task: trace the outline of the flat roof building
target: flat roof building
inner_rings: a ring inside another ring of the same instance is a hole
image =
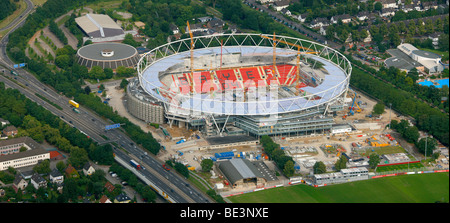
[[[218,169],[220,170],[229,182],[232,188],[236,188],[243,187],[249,183],[253,186],[264,186],[267,181],[262,173],[257,169],[256,165],[248,160],[244,159],[229,159],[231,160],[221,161],[217,162]]]
[[[323,185],[335,183],[342,183],[360,180],[364,180],[368,179],[368,172],[367,168],[363,167],[357,167],[359,168],[342,169],[338,172],[332,173],[319,174],[315,174],[313,177],[313,181],[315,185]]]
[[[44,149],[36,142],[32,139],[28,137],[21,137],[8,140],[0,141],[0,149],[2,156],[0,156],[0,171],[6,170],[10,167],[17,168],[39,164],[38,163],[43,160],[50,159],[50,153]],[[27,150],[20,152],[21,147],[27,148]]]

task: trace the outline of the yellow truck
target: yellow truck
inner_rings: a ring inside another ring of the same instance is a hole
[[[69,100],[69,104],[70,104],[76,108],[79,108],[79,104],[76,102],[72,100]]]

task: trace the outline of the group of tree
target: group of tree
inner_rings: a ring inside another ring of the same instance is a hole
[[[134,188],[141,196],[146,202],[154,202],[156,198],[156,194],[149,185],[144,185],[130,170],[123,167],[116,163],[112,164],[109,170],[117,174],[120,179],[127,182],[129,186]]]
[[[49,23],[49,29],[65,46],[68,42],[67,38],[64,33],[58,26],[54,21],[55,20],[50,20]]]
[[[260,12],[251,8],[244,4],[239,0],[218,0],[214,2],[221,7],[215,8],[223,13],[223,19],[237,25],[239,28],[246,29],[251,29],[257,32],[264,33],[274,33],[274,32],[278,35],[284,35],[293,37],[304,38],[301,34],[277,22],[269,15],[265,13]]]
[[[268,157],[276,163],[279,169],[281,169],[286,177],[291,177],[295,174],[294,163],[292,157],[286,155],[282,149],[281,150],[280,145],[274,142],[271,137],[270,137],[266,135],[265,136],[261,136],[260,140],[260,144],[262,145],[264,151],[268,156]]]
[[[401,120],[399,123],[397,120],[392,120],[391,123],[391,128],[394,129],[402,135],[408,142],[413,143],[414,143],[417,148],[418,148],[419,152],[425,155],[426,153],[429,157],[430,156],[434,153],[433,151],[438,148],[437,147],[438,143],[436,139],[428,136],[424,137],[419,140],[420,134],[417,127],[409,125],[409,122],[405,120]]]
[[[174,160],[166,160],[165,164],[170,166],[172,167],[179,173],[186,178],[189,178],[189,171],[187,167],[183,164]]]
[[[189,0],[155,0],[151,1],[141,0],[130,0],[128,1],[123,1],[119,8],[125,9],[133,14],[132,21],[142,21],[146,25],[141,31],[146,35],[150,37],[147,47],[150,49],[163,44],[167,43],[167,37],[173,34],[170,28],[170,24],[175,24],[184,34],[184,27],[186,27],[186,22],[200,17],[207,16],[205,7],[193,2]]]
[[[347,0],[343,1],[337,0],[311,1],[307,0],[300,0],[292,3],[288,8],[291,12],[295,14],[299,14],[308,13],[307,22],[311,21],[313,18],[324,17],[330,18],[334,16],[339,15],[348,14],[352,16],[356,16],[360,12],[378,12],[380,9],[376,2],[372,0],[368,1],[357,1]]]
[[[80,47],[83,43],[83,33],[80,29],[75,21],[75,18],[78,16],[73,13],[69,16],[71,17],[65,22],[65,26],[76,38],[78,42],[77,43],[77,47]]]
[[[11,125],[18,127],[20,131],[18,136],[28,136],[39,142],[48,142],[63,151],[70,154],[69,162],[76,168],[81,168],[88,160],[92,160],[104,165],[110,165],[114,160],[112,154],[112,149],[110,145],[105,145],[101,146],[94,142],[83,134],[78,130],[70,126],[58,117],[54,115],[49,111],[28,99],[17,90],[9,88],[5,89],[4,83],[0,83],[0,117],[10,121]]]

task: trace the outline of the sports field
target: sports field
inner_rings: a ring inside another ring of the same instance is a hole
[[[445,173],[418,174],[387,177],[334,185],[316,188],[311,186],[303,185],[298,185],[271,189],[229,197],[233,203],[433,203],[437,201],[444,202],[449,202],[449,172]]]

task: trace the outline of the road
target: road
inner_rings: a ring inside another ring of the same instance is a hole
[[[162,166],[162,162],[157,159],[152,153],[144,156],[144,150],[138,146],[124,133],[117,129],[105,131],[105,126],[113,124],[111,120],[106,120],[87,108],[81,106],[78,108],[80,114],[75,113],[68,102],[70,99],[58,93],[50,87],[45,85],[35,78],[35,76],[23,69],[16,69],[18,76],[11,75],[9,70],[12,70],[14,63],[6,56],[6,45],[8,41],[9,33],[0,41],[0,70],[6,69],[4,73],[0,71],[0,81],[4,82],[9,87],[17,89],[28,98],[42,106],[53,113],[72,126],[87,134],[92,139],[100,144],[115,142],[128,152],[121,154],[122,159],[129,161],[134,158],[138,162],[142,163],[147,168],[141,171],[142,175],[163,190],[177,202],[182,203],[197,203],[214,202],[211,198],[194,187],[188,186],[189,182],[173,171],[166,171]],[[60,106],[62,110],[57,109],[40,98],[36,96],[36,93],[46,98],[50,101]],[[13,24],[10,32],[24,24],[24,19],[19,21],[17,25]],[[107,136],[108,140],[104,139],[102,136]],[[24,14],[23,17],[29,14]]]
[[[1,28],[0,27],[0,32],[11,28],[12,27],[20,21],[21,21],[25,20],[26,16],[30,13],[31,13],[34,8],[34,4],[30,1],[32,0],[25,0],[27,7],[23,13],[19,16],[17,17],[7,25],[5,27]]]

